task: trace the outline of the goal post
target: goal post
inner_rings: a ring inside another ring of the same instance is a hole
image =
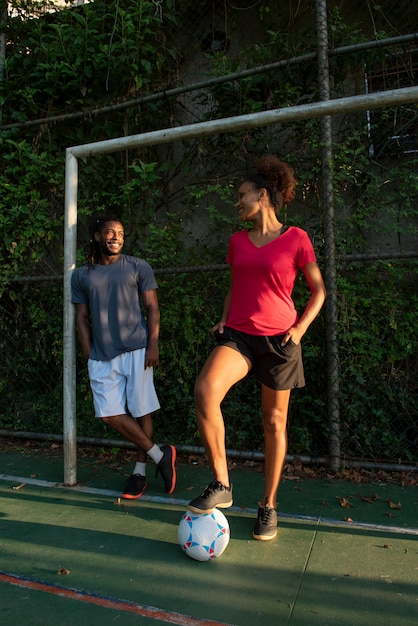
[[[365,110],[377,109],[386,107],[418,102],[418,86],[347,97],[220,119],[107,140],[70,147],[66,149],[65,194],[64,239],[64,284],[63,313],[63,431],[64,453],[64,484],[74,486],[77,482],[76,421],[76,374],[75,319],[74,310],[71,300],[71,276],[76,264],[77,236],[77,199],[79,174],[78,169],[78,159],[144,146],[168,143],[180,140],[284,123]]]

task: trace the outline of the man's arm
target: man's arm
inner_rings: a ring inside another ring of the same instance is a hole
[[[148,338],[148,343],[146,352],[145,367],[153,367],[158,365],[159,357],[159,353],[158,344],[160,328],[160,313],[157,292],[156,288],[142,293],[142,301],[147,314]]]
[[[83,354],[86,359],[88,359],[90,354],[92,341],[91,336],[91,330],[90,321],[89,308],[87,304],[75,304],[76,324],[78,338],[79,338]]]

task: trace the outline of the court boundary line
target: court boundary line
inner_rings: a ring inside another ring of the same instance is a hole
[[[418,528],[392,526],[362,522],[349,521],[341,520],[319,516],[311,516],[288,513],[278,511],[278,519],[303,521],[308,523],[319,524],[347,529],[356,529],[418,536]],[[18,476],[4,474],[0,474],[0,480],[17,483],[17,487],[23,488],[26,484],[41,487],[60,489],[72,492],[84,493],[90,495],[110,496],[117,498],[121,496],[119,491],[102,489],[80,485],[70,486],[57,482]],[[143,495],[138,501],[177,506],[187,508],[189,501],[187,500],[164,496],[157,496]],[[247,508],[233,506],[224,511],[252,516],[257,515],[257,509]]]
[[[184,614],[162,609],[148,605],[143,605],[130,601],[93,593],[78,589],[41,581],[36,579],[7,572],[0,570],[0,582],[6,583],[15,586],[48,593],[68,599],[95,605],[104,608],[132,613],[139,616],[161,621],[180,626],[233,626],[233,625],[222,622],[201,618],[197,618]]]

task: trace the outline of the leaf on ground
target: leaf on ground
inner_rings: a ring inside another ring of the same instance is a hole
[[[353,506],[351,502],[347,499],[343,497],[336,496],[339,501],[341,507],[346,508],[350,508]]]
[[[71,571],[63,567],[60,567],[57,572],[57,575],[69,575]]]
[[[393,501],[389,500],[387,501],[390,509],[397,510],[401,510],[401,503],[394,503]]]
[[[365,502],[372,503],[377,501],[378,499],[379,501],[379,497],[377,494],[373,494],[373,495],[368,497],[364,496],[363,495],[360,499]]]
[[[307,467],[304,467],[304,474],[309,477],[314,478],[316,477],[316,473],[315,469]]]

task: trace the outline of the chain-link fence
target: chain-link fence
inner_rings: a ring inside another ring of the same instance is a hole
[[[332,119],[337,281],[340,432],[341,458],[353,462],[417,463],[417,345],[408,345],[408,330],[414,326],[414,313],[408,303],[417,301],[416,263],[417,247],[417,111],[415,103],[335,115]],[[131,228],[127,249],[148,257],[158,274],[162,312],[162,365],[156,375],[164,413],[164,437],[170,429],[166,421],[179,418],[187,427],[180,445],[197,443],[192,402],[193,381],[211,345],[209,337],[197,340],[200,321],[208,329],[217,319],[228,278],[224,263],[228,237],[236,226],[232,209],[233,185],[263,148],[291,156],[300,181],[297,199],[287,219],[308,229],[323,267],[326,257],[321,200],[321,128],[316,118],[194,141],[192,147],[179,142],[158,149],[158,157],[174,164],[163,182],[164,200],[154,200],[154,230],[134,232],[136,224],[129,209],[125,216]],[[128,134],[149,103],[166,110],[173,126],[276,108],[317,103],[321,89],[317,63],[317,13],[315,3],[288,3],[284,8],[271,1],[179,2],[174,10],[182,28],[176,31],[176,76],[155,86],[152,94],[135,93],[110,106],[130,114]],[[0,299],[3,324],[0,421],[3,430],[62,432],[62,268],[59,242],[49,247],[29,275],[12,281]],[[378,6],[365,2],[354,9],[351,2],[328,2],[329,61],[332,99],[415,86],[418,69],[417,35],[412,29],[418,15],[414,2],[404,0],[394,6],[385,1]],[[294,396],[290,417],[289,453],[312,459],[326,459],[329,453],[327,409],[329,378],[325,340],[327,321],[324,313],[309,332],[304,350],[308,389]],[[259,424],[250,427],[244,416],[259,414],[257,389],[252,379],[234,389],[224,408],[231,432],[230,447],[242,450],[261,450],[262,440]],[[80,434],[97,438],[107,434],[93,419],[87,378],[80,360],[77,385],[77,416]],[[165,304],[172,307],[173,297],[182,302],[184,328],[173,330]],[[88,125],[91,113],[80,111],[62,122],[71,126],[76,118]],[[155,11],[164,25],[169,3],[154,1]],[[85,221],[82,210],[80,222],[80,248],[85,240]],[[85,214],[90,208],[81,185],[80,198]],[[23,126],[24,132],[42,133],[33,119],[33,126]],[[91,168],[109,167],[103,156]],[[165,46],[163,28],[158,37]]]

